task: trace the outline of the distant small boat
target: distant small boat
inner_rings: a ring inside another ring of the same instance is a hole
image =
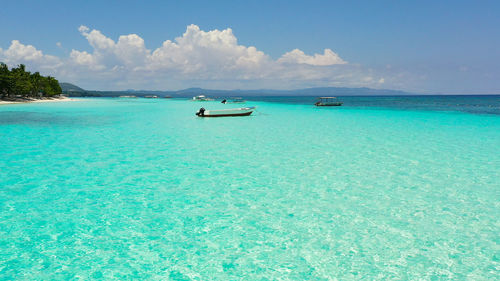
[[[220,117],[241,116],[247,116],[251,114],[255,109],[257,107],[246,107],[242,108],[225,109],[221,110],[205,110],[204,108],[200,108],[200,109],[196,114],[197,116],[202,117]]]
[[[225,104],[228,103],[245,103],[245,99],[244,101],[243,99],[239,97],[235,97],[235,98],[227,100],[225,99],[221,102]]]
[[[158,96],[154,95],[148,95],[144,96],[144,98],[158,98]]]
[[[317,102],[314,104],[317,106],[340,106],[344,103],[338,101],[336,98],[337,97],[319,97]]]
[[[195,101],[211,101],[214,99],[209,98],[204,95],[200,95],[193,97],[192,100]]]
[[[119,96],[119,98],[138,98],[136,96],[132,95],[121,95],[123,96]]]

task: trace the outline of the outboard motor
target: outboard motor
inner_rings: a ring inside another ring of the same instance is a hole
[[[201,108],[200,108],[198,112],[195,114],[198,116],[204,116],[205,109],[203,107]]]

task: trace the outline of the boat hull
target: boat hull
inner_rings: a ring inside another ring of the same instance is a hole
[[[249,111],[251,112],[240,113],[226,114],[216,114],[208,115],[198,116],[201,117],[228,117],[243,116],[247,116],[251,115],[253,111]]]
[[[317,103],[314,105],[318,106],[341,106],[342,104],[342,102],[337,102],[339,103],[327,103],[329,104]]]
[[[203,112],[199,111],[196,115],[200,117],[229,117],[244,116],[248,116],[252,114],[252,113],[255,109],[255,107],[248,107],[246,108],[225,109],[223,110],[204,110]]]

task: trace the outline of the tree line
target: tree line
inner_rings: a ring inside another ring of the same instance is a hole
[[[9,70],[8,66],[4,63],[0,63],[0,98],[3,99],[26,98],[30,98],[51,97],[62,94],[62,90],[57,79],[50,76],[43,76],[38,72],[32,73],[26,70],[25,65],[21,64],[16,67],[14,67]]]

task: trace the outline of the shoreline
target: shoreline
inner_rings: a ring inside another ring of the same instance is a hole
[[[33,103],[52,102],[61,102],[70,101],[74,101],[76,100],[68,97],[61,97],[59,98],[49,98],[33,99],[29,99],[9,100],[0,100],[0,105],[15,104]]]

